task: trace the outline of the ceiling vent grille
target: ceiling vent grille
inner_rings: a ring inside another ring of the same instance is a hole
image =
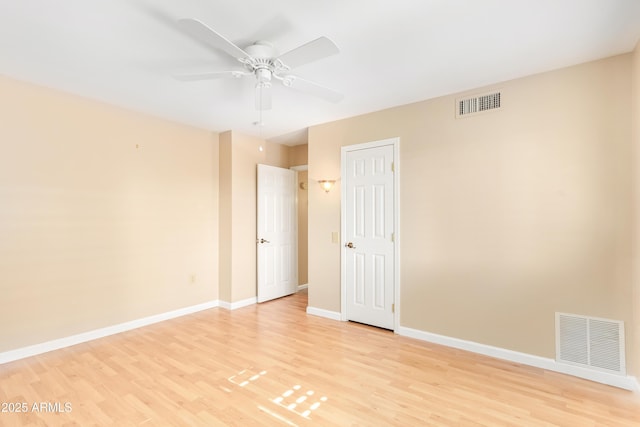
[[[620,321],[596,318],[562,313],[556,313],[556,357],[557,361],[604,371],[626,375],[624,336],[624,323]]]
[[[477,114],[492,110],[501,109],[501,92],[486,93],[488,94],[477,95],[472,97],[462,98],[456,100],[456,117],[459,118]]]

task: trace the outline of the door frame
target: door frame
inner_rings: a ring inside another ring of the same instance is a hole
[[[295,235],[297,246],[296,250],[297,276],[297,280],[299,283],[300,273],[300,266],[299,253],[300,249],[299,240],[299,232],[300,234],[299,225],[299,206],[298,191],[300,183],[299,180],[299,172],[308,171],[308,163],[303,165],[292,166],[288,169],[296,171],[295,180],[296,195],[295,199],[296,221],[295,220],[296,228],[296,235]],[[296,286],[296,293],[304,289],[308,289],[308,254],[307,257],[307,284],[301,284]],[[307,241],[307,255],[308,253],[308,239]],[[307,220],[308,218],[308,211],[307,213]],[[307,223],[308,226],[308,220]]]
[[[346,191],[347,167],[346,160],[348,152],[393,145],[394,161],[394,196],[393,200],[394,224],[394,306],[394,332],[397,333],[400,326],[400,312],[401,308],[400,301],[400,243],[400,200],[399,196],[400,170],[399,151],[400,137],[386,139],[345,146],[341,146],[341,175],[342,179],[341,188],[341,240],[341,310],[340,317],[342,321],[347,321],[346,292],[346,253],[344,237],[346,234]]]

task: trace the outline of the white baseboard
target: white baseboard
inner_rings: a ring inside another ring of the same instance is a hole
[[[257,297],[252,297],[247,299],[235,302],[230,303],[230,302],[223,301],[219,301],[219,306],[222,308],[229,310],[233,310],[252,305],[257,303]]]
[[[305,289],[309,288],[308,287],[308,284],[300,284],[302,285],[298,285],[298,291]]]
[[[339,321],[341,320],[341,313],[322,309],[309,306],[307,306],[306,312],[311,315],[313,315]]]
[[[167,312],[123,323],[54,340],[0,353],[0,364],[6,363],[71,346],[138,328],[171,319],[194,313],[219,306],[218,300],[212,301]]]
[[[632,376],[625,376],[587,369],[577,366],[562,364],[553,359],[528,354],[497,347],[436,334],[400,326],[396,332],[401,335],[437,344],[443,345],[509,361],[570,375],[632,391],[640,391],[640,386],[637,379]]]

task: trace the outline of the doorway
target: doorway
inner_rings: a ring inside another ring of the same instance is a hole
[[[308,172],[308,165],[291,166],[290,169],[296,171],[297,175],[297,199],[296,208],[297,212],[298,258],[298,291],[307,289],[308,285],[308,191],[309,187]]]
[[[342,147],[342,175],[343,185],[341,209],[342,236],[341,263],[342,319],[355,321],[387,329],[395,330],[398,324],[399,308],[398,234],[398,152],[399,138]]]
[[[261,164],[257,164],[257,302],[263,302],[288,295],[297,291],[297,245],[295,195],[295,172],[287,169]]]

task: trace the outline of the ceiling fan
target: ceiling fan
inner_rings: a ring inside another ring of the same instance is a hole
[[[255,103],[258,110],[266,110],[271,109],[271,86],[273,80],[278,80],[286,87],[333,102],[338,102],[344,97],[341,93],[313,82],[288,73],[291,69],[339,53],[339,49],[332,41],[325,37],[320,37],[278,56],[273,44],[265,41],[259,41],[242,49],[199,20],[188,18],[177,21],[181,28],[193,37],[209,46],[222,51],[235,58],[244,67],[236,70],[227,70],[178,75],[174,77],[180,80],[191,81],[232,77],[239,78],[253,75],[256,80],[255,86],[256,90]]]

